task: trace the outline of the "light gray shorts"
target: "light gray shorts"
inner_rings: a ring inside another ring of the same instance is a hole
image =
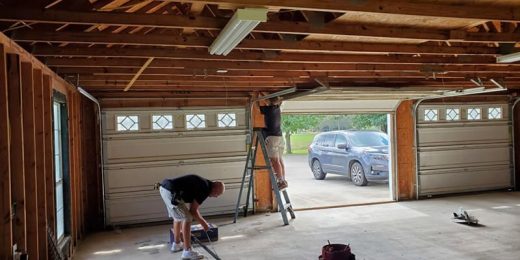
[[[278,159],[282,157],[283,155],[285,144],[282,136],[268,136],[266,139],[266,143],[268,156],[272,159]]]
[[[182,201],[179,202],[178,205],[173,205],[172,202],[172,193],[168,190],[160,186],[159,190],[168,212],[169,217],[174,219],[175,222],[184,221],[192,222],[193,218],[186,204]]]

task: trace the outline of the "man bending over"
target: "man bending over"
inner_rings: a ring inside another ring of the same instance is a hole
[[[175,243],[172,244],[171,251],[176,252],[183,250],[181,259],[185,260],[198,259],[205,257],[191,248],[191,224],[194,218],[201,224],[205,231],[209,230],[208,222],[203,218],[199,211],[199,207],[207,197],[217,197],[224,193],[225,189],[224,183],[219,181],[211,181],[196,175],[191,174],[171,179],[164,179],[160,184],[160,193],[168,211],[169,217],[173,218],[173,223]]]

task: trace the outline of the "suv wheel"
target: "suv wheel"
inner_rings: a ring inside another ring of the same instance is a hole
[[[366,186],[368,182],[365,177],[364,171],[362,165],[358,162],[354,162],[351,166],[350,168],[350,172],[351,180],[355,185],[360,186]]]
[[[315,159],[312,164],[312,171],[315,179],[319,180],[323,180],[326,176],[326,173],[323,172],[321,165],[319,161],[320,160]]]

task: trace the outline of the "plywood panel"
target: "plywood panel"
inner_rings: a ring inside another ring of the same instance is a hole
[[[38,240],[38,228],[37,199],[38,191],[36,188],[36,162],[35,139],[34,108],[33,70],[31,63],[25,62],[21,62],[21,69],[22,100],[23,114],[23,133],[24,167],[25,178],[24,182],[26,214],[27,249],[27,253],[31,256],[39,259]]]
[[[13,174],[11,179],[13,204],[15,202],[15,207],[13,223],[13,243],[17,244],[19,249],[23,252],[27,250],[26,235],[26,221],[25,198],[25,189],[23,139],[23,120],[21,94],[20,63],[19,58],[16,54],[7,54],[8,74],[8,89],[9,111],[10,132],[11,144],[10,148],[11,170]]]
[[[11,181],[10,158],[9,124],[8,97],[7,75],[6,66],[6,59],[4,47],[1,43],[0,46],[0,212],[2,212],[1,217],[5,220],[0,222],[0,259],[12,259],[11,247],[12,243],[11,192]]]

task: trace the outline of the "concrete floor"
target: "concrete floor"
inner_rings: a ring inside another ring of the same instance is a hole
[[[328,206],[347,205],[387,201],[391,200],[388,183],[386,182],[371,182],[365,187],[356,186],[345,176],[332,174],[328,174],[324,180],[316,180],[313,176],[308,163],[307,155],[285,155],[284,160],[286,171],[286,178],[289,183],[289,195],[294,208],[299,209],[321,207]]]
[[[520,251],[520,192],[496,192],[474,195],[438,198],[425,200],[318,210],[296,211],[297,218],[288,226],[282,226],[281,216],[277,213],[257,215],[239,219],[238,224],[229,224],[232,218],[222,219],[214,219],[210,222],[219,224],[220,240],[212,244],[222,259],[317,259],[323,245],[329,240],[333,243],[349,243],[358,259],[490,259],[519,259]],[[81,241],[74,259],[180,259],[180,253],[171,254],[168,250],[168,224],[148,227],[131,228],[94,234]],[[483,227],[472,227],[455,223],[452,217],[452,212],[457,211],[460,206],[478,218]],[[213,259],[207,254],[207,259]]]

